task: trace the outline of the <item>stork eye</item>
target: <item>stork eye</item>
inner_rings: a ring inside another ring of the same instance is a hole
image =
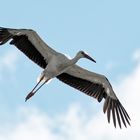
[[[84,55],[86,53],[84,51],[80,51],[82,52],[80,53]]]

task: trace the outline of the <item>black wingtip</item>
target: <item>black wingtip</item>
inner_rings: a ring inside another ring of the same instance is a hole
[[[112,99],[109,97],[107,97],[104,104],[103,111],[105,114],[107,111],[107,115],[108,123],[110,123],[110,119],[112,115],[114,127],[116,128],[116,119],[121,130],[122,126],[121,124],[122,122],[127,129],[128,124],[130,126],[131,126],[130,124],[130,120],[131,120],[128,114],[118,99],[114,100],[116,99]]]
[[[9,33],[7,28],[0,27],[0,45],[3,45],[4,44],[12,38],[12,35]]]

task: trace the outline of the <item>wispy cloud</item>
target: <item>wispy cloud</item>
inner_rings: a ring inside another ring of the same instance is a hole
[[[108,62],[106,65],[106,69],[107,71],[111,71],[115,68],[116,68],[118,64],[112,61]]]
[[[2,127],[2,130],[0,130],[0,139],[3,140],[30,140],[32,139],[37,140],[39,139],[44,140],[48,139],[55,140],[88,140],[94,140],[92,139],[101,140],[122,140],[126,139],[128,140],[133,139],[137,140],[140,136],[139,129],[140,131],[140,120],[139,122],[140,114],[139,110],[140,102],[139,103],[140,95],[140,85],[139,87],[140,79],[140,59],[139,62],[132,72],[120,81],[119,85],[116,85],[116,92],[129,114],[132,120],[131,123],[132,126],[121,130],[119,128],[115,129],[112,123],[110,124],[107,123],[106,117],[101,110],[96,114],[90,114],[84,111],[81,106],[77,104],[73,104],[67,111],[61,114],[56,114],[56,116],[52,117],[45,113],[35,108],[24,108],[20,109],[19,114],[22,119],[15,124],[11,122],[8,122],[8,125]]]
[[[0,75],[1,73],[0,77],[1,79],[4,72],[11,73],[15,71],[16,70],[16,66],[18,58],[18,54],[16,50],[11,50],[5,53],[0,56]]]
[[[134,52],[133,57],[134,62],[135,61],[138,61],[139,63],[140,57],[140,48],[139,48]]]

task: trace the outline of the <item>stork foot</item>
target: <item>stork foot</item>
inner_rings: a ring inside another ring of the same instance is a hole
[[[33,92],[31,92],[26,96],[25,101],[25,102],[32,97],[35,93]]]

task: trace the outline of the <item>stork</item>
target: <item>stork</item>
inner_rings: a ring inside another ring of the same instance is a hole
[[[105,101],[104,100],[103,112],[108,114],[107,115],[107,119],[110,124],[110,119],[112,115],[112,117],[115,128],[117,123],[121,129],[123,123],[124,126],[130,125],[130,118],[127,112],[117,97],[110,83],[107,78],[103,75],[92,72],[89,71],[75,64],[81,58],[86,58],[94,62],[96,62],[93,58],[83,51],[79,51],[73,59],[70,59],[61,53],[58,52],[48,46],[40,37],[34,30],[28,29],[16,29],[6,28],[0,27],[0,45],[2,45],[11,40],[9,44],[14,45],[21,51],[30,59],[42,68],[43,68],[43,72],[42,72],[38,82],[37,83],[30,93],[26,96],[25,100],[27,101],[30,98],[46,83],[51,79],[56,77],[58,79],[68,85],[94,98],[99,102],[101,102],[103,98]],[[40,82],[42,84],[39,86]]]

